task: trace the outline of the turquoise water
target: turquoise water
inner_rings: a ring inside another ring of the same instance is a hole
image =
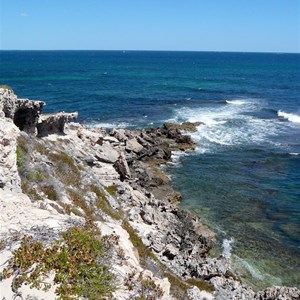
[[[177,155],[173,164],[167,167],[173,184],[183,195],[182,205],[200,215],[203,221],[217,231],[219,244],[232,239],[232,257],[236,271],[256,288],[273,284],[300,285],[300,153],[300,54],[217,53],[209,52],[70,51],[0,51],[0,83],[10,85],[20,97],[47,101],[46,111],[79,111],[79,120],[87,125],[113,127],[141,128],[160,125],[165,121],[202,121],[207,125],[201,126],[193,136],[197,143],[197,151],[183,156]]]

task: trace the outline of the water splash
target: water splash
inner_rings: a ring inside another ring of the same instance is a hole
[[[224,239],[222,243],[222,249],[223,247],[222,255],[227,258],[230,258],[231,257],[232,245],[234,242],[234,238],[232,237],[229,239]]]

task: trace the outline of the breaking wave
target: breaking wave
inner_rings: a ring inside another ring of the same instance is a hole
[[[279,110],[277,113],[278,116],[288,120],[289,121],[295,123],[300,123],[300,116],[292,113],[289,113]]]
[[[226,100],[225,102],[228,104],[239,105],[243,105],[248,103],[247,101],[243,100]]]
[[[200,121],[205,124],[198,126],[197,132],[191,134],[193,139],[197,142],[198,146],[197,150],[203,152],[213,152],[225,146],[230,147],[238,145],[249,145],[267,143],[273,144],[273,137],[277,135],[281,130],[282,124],[275,119],[266,119],[260,118],[256,115],[263,107],[264,101],[253,100],[249,99],[242,100],[227,100],[227,102],[232,102],[234,105],[211,106],[192,108],[186,107],[176,110],[172,120],[178,122],[188,121],[193,122]]]

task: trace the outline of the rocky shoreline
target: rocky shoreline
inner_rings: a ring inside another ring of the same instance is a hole
[[[61,232],[73,226],[81,226],[90,222],[97,226],[103,234],[118,236],[118,243],[111,251],[111,268],[118,282],[116,290],[106,299],[137,299],[145,291],[141,285],[147,279],[154,283],[146,299],[300,299],[300,292],[297,288],[273,287],[257,292],[242,284],[237,276],[232,272],[229,259],[225,256],[210,257],[209,252],[214,241],[214,233],[201,223],[197,217],[176,205],[182,196],[170,186],[168,177],[162,172],[160,166],[170,160],[172,151],[192,151],[196,146],[187,132],[195,130],[201,123],[166,124],[161,128],[145,130],[105,129],[87,128],[80,124],[71,122],[77,117],[76,113],[61,113],[49,115],[41,115],[44,102],[19,99],[9,89],[0,89],[0,151],[1,249],[1,273],[8,266],[14,250],[20,246],[20,240],[24,234],[30,235],[36,240],[41,241],[46,245],[59,238]],[[38,289],[29,290],[23,283],[18,289],[14,288],[14,279],[18,278],[17,270],[13,268],[11,276],[1,276],[1,299],[9,299],[19,294],[25,299],[55,299],[55,288],[42,295]]]

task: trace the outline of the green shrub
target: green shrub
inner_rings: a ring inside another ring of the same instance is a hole
[[[135,300],[153,300],[158,299],[163,296],[163,292],[161,288],[157,285],[155,283],[152,279],[144,279],[140,273],[138,280],[140,284],[140,292],[139,296],[136,297]]]
[[[43,282],[49,275],[51,271],[55,271],[54,283],[58,285],[55,291],[60,299],[74,299],[74,296],[78,296],[93,300],[100,299],[104,299],[111,295],[115,288],[114,283],[114,276],[110,273],[105,254],[109,250],[107,242],[102,238],[97,230],[73,227],[62,234],[62,239],[54,244],[51,248],[45,249],[41,243],[32,241],[26,235],[22,240],[20,248],[14,251],[13,256],[9,262],[9,267],[3,270],[4,279],[10,277],[17,272],[23,275],[16,275],[15,279],[13,283],[16,290],[24,283],[38,289],[42,289],[46,291],[52,286],[48,283]],[[31,268],[32,272],[26,272]]]
[[[16,151],[16,155],[17,165],[18,169],[19,169],[23,168],[25,163],[24,159],[25,155],[24,150],[18,145],[17,144]]]
[[[107,187],[105,187],[105,190],[112,196],[114,196],[116,194],[118,186],[114,184],[112,185],[111,185]]]
[[[33,176],[33,179],[37,182],[41,182],[43,180],[43,176],[41,172],[40,171],[36,171]]]

